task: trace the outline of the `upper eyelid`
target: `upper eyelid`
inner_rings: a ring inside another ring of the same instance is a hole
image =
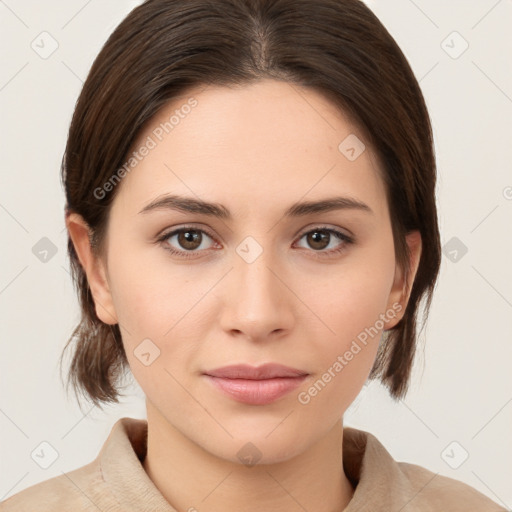
[[[173,228],[168,230],[164,230],[161,235],[158,236],[158,238],[168,238],[175,235],[180,232],[185,231],[188,229],[203,232],[207,234],[212,240],[217,238],[207,229],[203,227],[199,227],[190,225],[185,225],[181,227]]]

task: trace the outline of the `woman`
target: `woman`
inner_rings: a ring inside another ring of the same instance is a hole
[[[296,511],[461,510],[497,511],[505,510],[470,486],[415,465],[396,462],[372,434],[343,426],[343,415],[368,378],[379,379],[396,400],[406,395],[415,351],[417,310],[422,302],[428,310],[441,260],[435,197],[435,161],[430,120],[418,83],[397,44],[369,9],[356,0],[149,0],[131,12],[110,37],[93,65],[76,106],[63,162],[69,254],[82,308],[82,319],[71,339],[74,349],[69,381],[97,405],[118,400],[118,380],[128,369],[146,394],[147,421],[124,417],[115,424],[98,457],[88,465],[26,489],[1,504],[2,510]]]

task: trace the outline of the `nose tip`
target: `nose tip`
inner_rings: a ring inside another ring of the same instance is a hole
[[[220,319],[223,329],[239,335],[244,334],[253,339],[262,339],[280,334],[291,328],[293,316],[290,305],[290,293],[277,276],[276,271],[270,265],[267,257],[263,253],[251,263],[247,263],[242,257],[238,262],[227,277],[227,284],[224,290]],[[249,253],[252,249],[249,242]]]

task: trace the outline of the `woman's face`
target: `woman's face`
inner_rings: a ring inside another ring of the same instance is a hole
[[[133,149],[138,151],[137,165],[126,172],[112,206],[108,227],[106,267],[108,286],[94,293],[98,313],[106,323],[119,323],[132,373],[147,396],[148,413],[214,455],[234,461],[241,446],[250,441],[260,450],[263,464],[288,459],[318,442],[340,419],[365,382],[374,361],[382,331],[396,324],[403,312],[401,272],[397,266],[384,186],[369,147],[362,147],[363,137],[333,105],[316,92],[282,82],[266,80],[238,89],[218,87],[198,88],[165,107],[141,132]],[[307,374],[293,390],[277,398],[265,394],[261,403],[241,400],[220,390],[205,373],[232,364],[257,366],[272,362],[295,368]],[[165,207],[143,209],[171,194],[187,201],[215,203],[216,209],[195,206],[195,211]],[[337,208],[301,208],[296,205],[337,199]]]

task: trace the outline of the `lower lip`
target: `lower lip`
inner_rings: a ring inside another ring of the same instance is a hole
[[[205,375],[210,382],[227,395],[239,402],[254,405],[263,405],[271,403],[295,389],[306,379],[307,375],[296,377],[286,377],[256,380],[240,379],[234,379],[215,377],[209,375]]]

